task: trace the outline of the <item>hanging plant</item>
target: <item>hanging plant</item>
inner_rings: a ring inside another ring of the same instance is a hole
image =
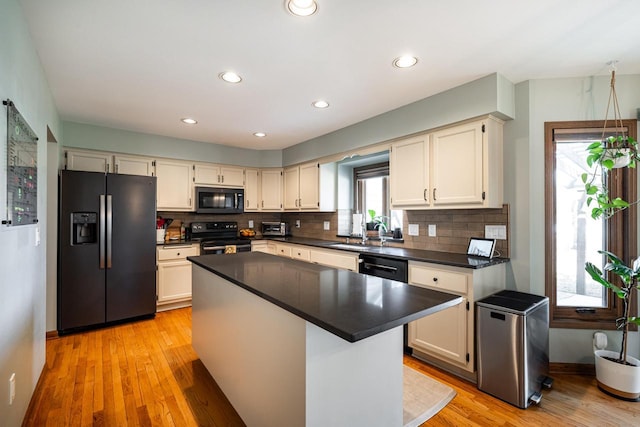
[[[639,200],[631,203],[618,197],[611,199],[607,188],[608,174],[612,169],[625,167],[634,168],[640,159],[637,140],[625,134],[620,112],[615,85],[615,65],[617,61],[612,61],[608,64],[613,67],[611,71],[610,92],[605,117],[601,141],[596,141],[587,147],[588,155],[586,161],[592,172],[582,174],[581,179],[585,186],[588,207],[595,203],[591,211],[592,218],[597,219],[602,217],[607,219],[614,215],[617,211],[626,209],[633,204],[637,204]],[[613,105],[615,136],[604,137],[607,132],[607,120],[609,109]],[[596,183],[598,177],[602,178]]]
[[[591,209],[592,218],[597,219],[601,217],[608,218],[612,216],[618,211],[628,208],[632,203],[637,205],[638,201],[630,203],[619,197],[611,199],[607,186],[607,175],[611,170],[624,167],[635,168],[640,158],[637,141],[631,137],[622,135],[608,137],[602,141],[593,142],[587,149],[588,153],[586,161],[592,172],[588,173],[583,173],[581,177],[584,184],[587,197],[586,203]],[[596,183],[598,177],[602,178]]]

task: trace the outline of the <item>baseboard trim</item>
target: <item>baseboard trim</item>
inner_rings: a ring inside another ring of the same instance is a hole
[[[59,338],[58,331],[56,330],[52,331],[47,331],[46,334],[46,340],[50,340]]]
[[[563,374],[586,375],[595,376],[595,364],[563,363],[549,363],[549,374]]]

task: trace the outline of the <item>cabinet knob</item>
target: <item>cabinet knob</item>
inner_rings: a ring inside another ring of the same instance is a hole
[[[177,254],[177,256],[180,256],[181,255],[179,251]]]
[[[438,278],[437,277],[433,277],[433,281],[436,282],[438,281]]]

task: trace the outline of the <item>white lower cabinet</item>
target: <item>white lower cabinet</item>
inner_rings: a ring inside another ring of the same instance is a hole
[[[359,254],[346,251],[326,249],[319,249],[315,247],[303,245],[286,243],[267,241],[260,241],[256,242],[252,242],[252,251],[258,251],[277,255],[323,265],[335,268],[348,270],[357,272],[359,263]]]
[[[409,283],[414,285],[462,296],[462,303],[409,323],[408,337],[409,345],[414,350],[414,354],[419,357],[424,355],[428,358],[433,358],[472,374],[476,371],[475,360],[475,344],[474,309],[475,301],[505,288],[505,263],[479,269],[472,269],[409,261]]]
[[[358,272],[359,258],[359,254],[345,251],[325,249],[316,249],[314,248],[310,250],[310,261],[319,264],[335,268],[349,270],[354,272]]]
[[[189,256],[195,256],[199,255],[199,245],[193,244],[194,245],[176,246],[158,246],[157,251],[157,310],[162,311],[175,308],[190,306],[192,294],[191,279],[192,263],[186,259]]]

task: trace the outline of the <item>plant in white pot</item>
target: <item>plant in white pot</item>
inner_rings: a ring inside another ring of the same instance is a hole
[[[592,263],[587,262],[584,269],[597,282],[614,292],[617,297],[623,302],[623,316],[616,320],[616,327],[622,331],[621,349],[619,353],[602,349],[595,351],[596,374],[599,387],[618,397],[636,401],[640,400],[640,360],[627,355],[629,324],[640,325],[640,318],[630,315],[630,303],[636,299],[632,297],[638,288],[638,277],[640,273],[640,258],[635,259],[631,266],[627,266],[622,260],[610,252],[606,251],[598,251],[607,257],[608,261],[603,270],[612,273],[620,279],[621,285],[617,285],[611,281],[607,280],[605,273]]]
[[[640,360],[628,355],[628,334],[630,325],[640,325],[640,318],[631,315],[631,305],[637,301],[638,279],[640,275],[640,256],[627,265],[619,256],[603,249],[599,253],[605,256],[607,261],[602,270],[591,262],[585,263],[585,270],[595,281],[613,292],[622,303],[622,316],[616,320],[616,326],[622,333],[620,353],[601,349],[595,350],[596,375],[599,387],[614,396],[628,400],[640,401]],[[595,219],[603,218],[607,220],[619,212],[637,205],[640,201],[629,202],[619,197],[611,197],[608,188],[608,183],[611,179],[610,172],[617,168],[635,168],[640,159],[637,141],[626,133],[622,124],[615,87],[615,67],[611,72],[611,89],[605,117],[601,141],[594,142],[588,147],[587,163],[592,172],[581,174],[587,197],[587,206],[591,207],[591,216]],[[612,102],[614,115],[614,135],[604,138],[607,131],[607,115]]]

